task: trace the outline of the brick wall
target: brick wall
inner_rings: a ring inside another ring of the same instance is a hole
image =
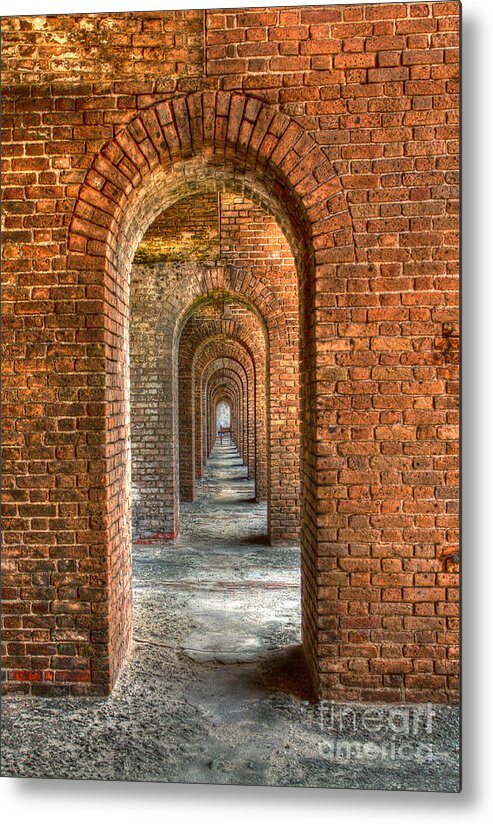
[[[134,265],[164,262],[214,261],[220,257],[219,236],[219,195],[214,193],[203,195],[183,198],[161,214],[148,229],[135,254]]]
[[[219,191],[247,197],[276,219],[292,249],[300,287],[301,503],[304,648],[319,695],[337,700],[457,700],[458,587],[456,558],[458,521],[458,68],[459,3],[431,2],[267,9],[3,18],[3,215],[4,341],[3,431],[4,463],[3,648],[7,689],[38,692],[104,693],[114,682],[131,634],[129,399],[130,268],[137,247],[158,215],[185,197]],[[164,432],[170,411],[163,402],[158,417]],[[132,285],[139,282],[139,265],[132,269]],[[158,287],[160,260],[152,269]],[[134,336],[135,369],[140,368]]]

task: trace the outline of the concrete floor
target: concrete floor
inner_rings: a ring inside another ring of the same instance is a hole
[[[332,705],[327,702],[312,704],[308,680],[300,653],[299,550],[291,547],[270,548],[266,540],[266,506],[253,502],[254,490],[233,446],[216,446],[194,503],[181,506],[182,533],[178,543],[134,546],[134,641],[113,694],[107,698],[31,698],[10,696],[2,701],[2,774],[11,776],[351,788],[459,791],[459,709],[449,707]]]

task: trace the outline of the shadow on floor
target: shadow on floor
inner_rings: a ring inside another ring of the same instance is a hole
[[[310,674],[301,645],[292,645],[269,653],[258,660],[259,673],[261,682],[267,693],[289,695],[297,699],[313,703],[316,699],[313,688]]]

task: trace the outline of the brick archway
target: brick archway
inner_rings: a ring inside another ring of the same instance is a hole
[[[226,387],[235,397],[235,405],[236,419],[235,424],[232,428],[236,443],[243,463],[247,463],[248,457],[245,451],[245,444],[248,425],[248,420],[245,414],[246,401],[245,396],[245,388],[238,373],[231,369],[219,367],[210,375],[207,386],[207,404],[210,423],[211,446],[213,446],[217,436],[215,425],[216,415],[216,407],[218,402],[218,392]]]
[[[217,434],[217,409],[222,403],[226,403],[230,409],[230,428],[231,438],[234,443],[237,443],[238,434],[239,434],[238,424],[236,420],[237,411],[236,404],[236,397],[232,392],[228,384],[224,383],[218,387],[214,394],[212,402],[211,415]]]
[[[302,437],[303,631],[306,654],[317,685],[325,656],[318,604],[323,595],[319,574],[319,549],[327,546],[318,512],[324,508],[323,443],[327,431],[323,406],[316,402],[330,347],[327,337],[316,333],[322,319],[315,296],[335,277],[338,264],[354,260],[351,220],[341,184],[326,154],[301,127],[284,114],[254,98],[222,92],[204,92],[160,102],[139,113],[95,158],[80,190],[69,229],[68,246],[68,270],[74,280],[85,287],[85,298],[77,307],[86,319],[85,351],[79,360],[80,376],[96,371],[103,379],[102,403],[91,408],[89,425],[106,433],[100,444],[95,445],[85,471],[92,498],[99,501],[99,512],[93,515],[94,530],[80,538],[101,552],[104,573],[98,599],[107,607],[88,621],[87,637],[105,631],[107,639],[92,656],[86,679],[96,691],[112,689],[131,636],[130,492],[128,374],[129,277],[134,251],[153,218],[185,191],[192,193],[218,184],[245,192],[274,215],[290,242],[297,265],[301,296],[301,393],[304,412]]]
[[[248,467],[248,479],[256,479],[255,387],[253,365],[248,362],[248,358],[239,345],[226,342],[213,342],[204,348],[195,365],[195,435],[196,449],[195,472],[197,479],[202,476],[204,460],[208,456],[210,449],[209,444],[210,438],[207,402],[208,383],[212,375],[220,368],[235,372],[242,387],[243,399],[241,413],[245,422],[245,427],[241,438],[237,443],[241,455]]]
[[[241,413],[242,391],[237,382],[232,374],[222,374],[216,373],[211,379],[211,385],[209,389],[209,396],[211,431],[213,434],[214,445],[217,437],[216,418],[218,405],[222,399],[227,398],[230,404],[232,420],[231,425],[231,431],[233,439],[237,445],[242,436],[242,429],[244,425],[244,420]]]
[[[168,288],[163,296],[159,282],[159,267],[150,270],[138,265],[132,267],[130,323],[132,482],[132,530],[135,539],[164,535],[174,538],[179,530],[178,473],[176,468],[178,435],[173,409],[176,402],[177,368],[176,355],[182,330],[187,321],[203,303],[236,299],[254,313],[265,330],[269,347],[269,381],[273,388],[273,405],[279,412],[274,422],[278,430],[294,433],[293,424],[298,415],[286,395],[288,386],[277,377],[290,373],[297,384],[288,390],[288,394],[298,394],[298,332],[296,271],[294,266],[283,266],[283,293],[279,300],[264,261],[256,269],[265,276],[260,278],[248,267],[229,265],[186,266],[179,264],[179,280],[175,284],[176,270],[172,273],[174,288]],[[285,457],[295,471],[299,465],[299,436],[282,441]],[[292,254],[283,249],[283,257],[292,261]],[[187,466],[187,474],[192,480],[193,468]],[[169,352],[171,357],[162,359],[163,351]],[[266,480],[261,485],[265,496],[267,485]],[[192,456],[187,453],[184,460],[190,463]],[[165,386],[173,386],[173,392],[166,391]],[[196,462],[200,466],[200,455]]]
[[[208,350],[216,348],[216,354],[220,351],[219,347],[226,345],[228,349],[237,346],[246,354],[250,365],[248,369],[251,374],[251,382],[257,386],[261,403],[261,418],[266,419],[266,393],[267,345],[262,328],[253,314],[249,313],[243,318],[224,320],[204,319],[192,314],[183,327],[180,339],[178,359],[179,405],[180,426],[179,430],[180,452],[180,495],[183,501],[193,499],[194,493],[195,461],[196,411],[201,402],[199,382],[196,377],[197,368],[202,358],[207,356]]]
[[[257,357],[257,378],[252,396],[251,419],[255,420],[255,390],[259,406],[256,435],[250,430],[251,453],[254,457],[249,463],[249,477],[256,478],[256,487],[261,500],[267,499],[269,503],[270,538],[275,542],[297,541],[299,537],[299,434],[297,425],[298,409],[290,404],[293,394],[297,397],[299,390],[298,349],[298,325],[286,313],[270,286],[252,275],[246,278],[226,267],[217,267],[221,271],[213,270],[208,281],[209,291],[198,297],[183,313],[177,326],[176,338],[185,327],[186,321],[199,307],[221,292],[223,299],[236,300],[244,304],[258,320],[265,336],[266,363],[261,365]],[[286,471],[293,479],[293,498],[286,513],[282,512],[282,497],[280,493]],[[193,402],[195,409],[200,409],[200,385],[196,380]],[[193,478],[192,455],[189,451],[185,455],[188,478]],[[258,473],[253,440],[258,441]],[[270,462],[271,446],[275,455],[274,460]],[[196,458],[196,466],[201,466],[200,458]],[[272,506],[271,500],[276,500],[276,507]],[[292,425],[296,419],[296,428]],[[195,436],[196,442],[201,440]]]
[[[255,383],[258,399],[261,405],[258,436],[262,457],[267,455],[266,427],[267,421],[266,396],[271,385],[274,408],[284,411],[287,407],[284,384],[277,380],[277,375],[286,374],[287,364],[292,366],[298,381],[297,358],[298,354],[297,327],[292,318],[287,318],[283,307],[268,284],[251,274],[247,277],[229,267],[217,267],[202,286],[208,290],[197,297],[193,304],[183,312],[177,325],[175,338],[184,331],[187,321],[200,307],[220,295],[222,301],[238,301],[238,306],[244,305],[251,315],[252,321],[258,320],[258,328],[262,330],[265,338],[265,364],[257,363],[258,374]],[[201,401],[200,381],[196,374],[204,355],[199,344],[192,373],[193,395],[193,405],[200,415]],[[295,443],[286,442],[284,455],[276,462],[281,465],[284,459],[299,466],[299,437]],[[262,500],[266,497],[268,487],[266,459],[262,458],[257,485],[261,491]],[[195,466],[199,468],[199,476],[202,462],[200,447],[201,436],[199,428],[195,426]],[[250,432],[251,447],[248,465],[250,479],[255,477],[255,456],[253,447],[254,433]],[[290,421],[285,419],[275,421],[277,427],[290,432]],[[250,398],[252,407],[250,411],[252,422],[255,417],[255,389]],[[185,460],[189,463],[193,462],[193,454],[187,453]],[[247,453],[246,445],[239,444],[240,451]],[[192,466],[187,469],[191,478],[195,474]],[[228,334],[228,346],[232,337]],[[274,486],[276,481],[274,472]]]

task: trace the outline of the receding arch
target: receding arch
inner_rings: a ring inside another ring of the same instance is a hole
[[[195,415],[196,403],[201,403],[201,398],[197,396],[195,384],[195,373],[197,363],[205,349],[217,342],[224,343],[238,342],[247,354],[252,365],[253,381],[262,374],[262,383],[265,384],[266,363],[266,350],[264,332],[255,319],[250,317],[226,318],[222,319],[203,317],[199,314],[190,314],[182,330],[178,354],[179,408],[180,425],[179,429],[180,451],[180,496],[182,500],[192,500],[194,495],[195,475],[194,460],[196,451],[195,440]],[[208,307],[208,301],[197,302],[196,307]]]
[[[138,114],[96,157],[80,190],[69,229],[68,242],[68,272],[75,282],[92,286],[92,297],[80,302],[78,309],[92,335],[87,335],[87,357],[79,366],[91,372],[94,345],[98,345],[99,371],[104,377],[105,400],[92,416],[92,425],[106,434],[94,451],[94,466],[91,475],[95,500],[100,502],[101,532],[92,538],[107,559],[107,638],[104,655],[98,651],[91,664],[98,681],[112,687],[131,636],[130,541],[129,364],[129,280],[134,251],[152,219],[185,191],[192,192],[218,186],[246,192],[275,216],[292,245],[300,282],[302,351],[301,356],[302,421],[303,633],[305,649],[316,682],[321,670],[320,662],[326,658],[323,627],[317,604],[325,598],[318,577],[319,563],[329,546],[320,520],[318,503],[329,483],[321,476],[325,456],[323,447],[324,411],[316,402],[318,382],[323,381],[330,352],[330,332],[325,332],[316,297],[333,286],[338,264],[355,260],[351,221],[341,184],[326,153],[295,121],[256,99],[225,92],[207,92],[178,97],[152,106]]]
[[[257,472],[257,439],[261,448],[265,449],[266,433],[260,429],[261,422],[265,422],[265,397],[257,396],[257,389],[253,364],[239,343],[228,341],[221,342],[211,341],[202,351],[196,362],[195,422],[196,442],[201,449],[196,448],[196,477],[201,477],[203,463],[210,453],[211,438],[210,423],[207,407],[209,380],[217,370],[235,372],[242,386],[242,406],[240,412],[245,424],[240,436],[236,441],[241,456],[246,462],[248,469],[247,478],[254,479],[257,492],[261,489],[262,498],[266,498],[266,477],[260,474],[262,462],[259,462],[259,472]],[[257,421],[257,408],[260,404],[259,413]],[[259,425],[259,439],[256,429]]]
[[[210,381],[213,375],[219,372],[223,374],[235,373],[235,379],[241,387],[242,397],[242,405],[240,410],[244,423],[244,430],[242,436],[237,445],[240,451],[240,455],[248,466],[255,460],[255,454],[250,451],[249,427],[255,423],[250,420],[250,402],[253,388],[251,377],[244,366],[237,361],[226,357],[220,359],[210,360],[197,377],[196,382],[196,395],[202,407],[197,410],[197,403],[196,408],[195,424],[196,436],[200,432],[204,432],[207,416],[207,405],[202,403],[202,398],[206,399]],[[200,466],[196,466],[196,476],[199,476]],[[201,443],[202,452],[205,444]]]
[[[298,326],[297,315],[297,297],[284,288],[281,302],[269,282],[267,271],[263,278],[238,265],[214,265],[209,261],[205,267],[178,263],[169,272],[171,279],[163,301],[160,294],[159,266],[145,265],[142,277],[140,264],[132,272],[132,284],[143,281],[142,293],[144,300],[132,349],[132,407],[137,413],[132,418],[132,491],[134,506],[132,524],[135,538],[150,537],[154,534],[176,536],[179,530],[178,475],[176,468],[180,461],[176,447],[178,440],[178,422],[173,410],[178,387],[176,355],[183,327],[189,317],[202,306],[220,299],[235,299],[255,314],[269,341],[268,362],[271,351],[269,374],[285,374],[287,369],[297,367]],[[152,408],[155,432],[150,434],[145,418],[147,391],[139,393],[139,387],[155,386],[160,381],[173,387],[172,395],[154,399]],[[298,463],[299,444],[292,443],[287,451],[292,457],[293,465]],[[170,362],[159,362],[159,352],[171,349],[174,354]],[[263,499],[266,495],[267,480],[264,471],[258,485]],[[187,464],[185,485],[193,487],[193,471]],[[284,277],[297,281],[293,261],[293,271],[289,274],[284,268]],[[149,302],[149,277],[152,282],[154,299]],[[275,408],[288,409],[287,403],[279,402]],[[153,350],[155,359],[154,367],[148,355]],[[132,303],[131,319],[135,317],[135,307]],[[170,419],[172,431],[166,435]],[[294,524],[290,538],[295,539]],[[200,438],[195,438],[197,452]],[[200,467],[200,455],[195,461]],[[282,384],[276,390],[282,392]],[[188,453],[184,461],[189,462]]]

